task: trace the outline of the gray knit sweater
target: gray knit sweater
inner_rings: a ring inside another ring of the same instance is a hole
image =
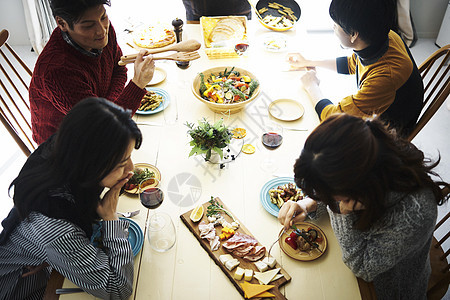
[[[387,299],[426,299],[426,292],[429,276],[431,271],[429,259],[429,251],[433,232],[437,216],[437,206],[435,198],[430,190],[423,190],[406,196],[398,193],[389,193],[388,198],[389,208],[381,219],[371,226],[369,230],[364,232],[354,229],[353,225],[356,219],[356,215],[352,213],[346,215],[334,213],[327,207],[332,227],[342,250],[343,260],[356,276],[368,281],[373,281],[377,295],[378,300]],[[324,205],[318,205],[317,217],[321,214],[320,211],[325,209]]]

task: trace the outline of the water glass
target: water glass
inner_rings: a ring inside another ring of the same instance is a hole
[[[147,233],[150,245],[155,251],[161,252],[165,252],[171,249],[174,245],[176,241],[176,233],[175,228],[170,216],[168,214],[161,212],[157,212],[150,217]]]

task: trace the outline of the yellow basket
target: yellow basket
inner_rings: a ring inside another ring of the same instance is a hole
[[[202,30],[202,35],[205,47],[204,46],[204,50],[207,55],[209,59],[213,59],[236,58],[240,56],[235,52],[234,47],[225,46],[223,47],[212,47],[209,38],[210,33],[216,25],[219,20],[230,17],[238,19],[244,24],[245,33],[241,41],[247,41],[247,29],[246,25],[247,19],[245,16],[222,16],[218,17],[200,17],[200,23]]]

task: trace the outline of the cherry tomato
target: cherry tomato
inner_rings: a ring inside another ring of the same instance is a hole
[[[289,238],[288,236],[285,240],[286,244],[287,244],[295,250],[297,250],[298,246],[295,240],[296,239],[294,239],[289,236]]]

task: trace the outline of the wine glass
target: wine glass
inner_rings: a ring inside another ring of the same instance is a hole
[[[159,180],[155,178],[148,178],[143,180],[139,184],[139,197],[142,205],[149,209],[155,209],[161,205],[164,199],[164,195],[163,191],[159,187]]]
[[[236,53],[240,56],[242,56],[247,50],[249,46],[249,45],[247,41],[238,41],[235,45],[234,49]]]
[[[275,122],[269,122],[263,126],[263,129],[261,139],[262,145],[268,150],[261,164],[261,168],[266,172],[271,173],[277,170],[278,166],[273,159],[272,154],[272,150],[274,150],[281,146],[283,139],[283,127]]]
[[[148,237],[151,247],[155,250],[161,252],[167,251],[173,247],[176,238],[174,225],[169,215],[162,213],[154,213],[149,219],[147,227]],[[158,179],[154,178],[147,178],[140,182],[139,187],[139,197],[142,205],[149,209],[153,210],[159,207],[162,203],[164,199],[164,194],[160,187],[160,183]]]

